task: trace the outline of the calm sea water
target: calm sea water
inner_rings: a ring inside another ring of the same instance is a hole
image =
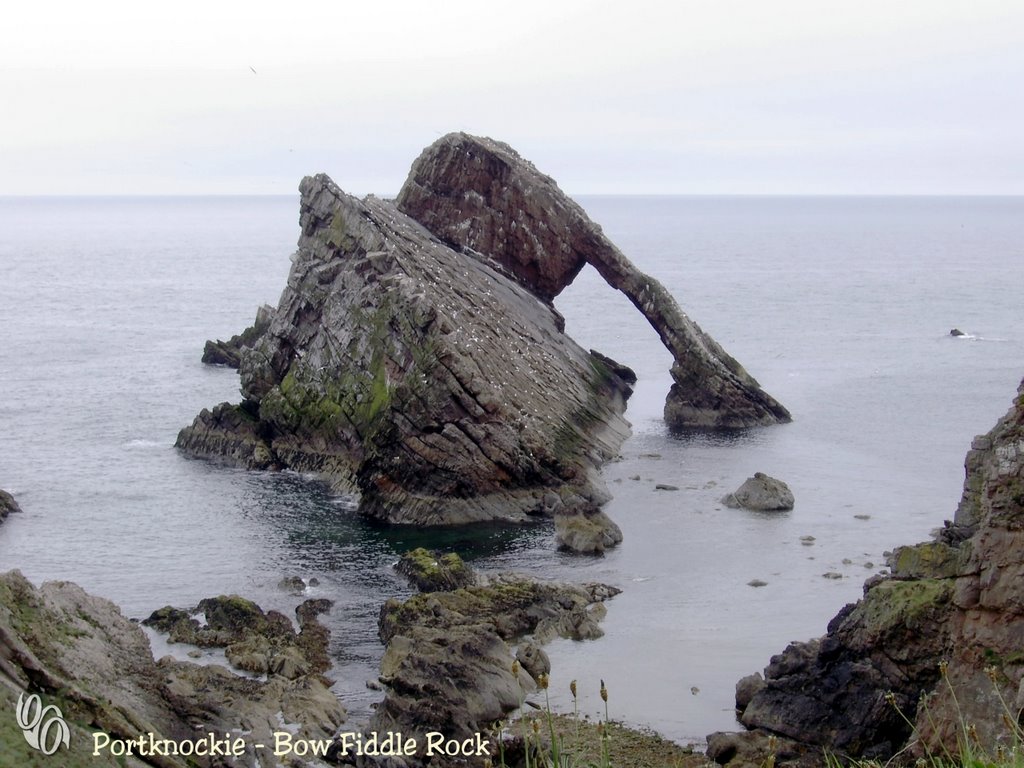
[[[25,511],[0,527],[0,569],[19,568],[32,580],[71,579],[140,617],[165,604],[188,606],[209,595],[236,592],[288,612],[300,601],[276,587],[287,574],[320,579],[314,593],[336,600],[330,619],[338,692],[356,720],[365,717],[377,695],[364,689],[382,654],[374,624],[382,600],[409,592],[389,568],[400,552],[420,544],[456,548],[484,569],[516,569],[542,576],[614,583],[625,591],[609,604],[605,638],[589,643],[557,642],[551,646],[555,703],[568,707],[568,681],[578,678],[585,712],[597,712],[599,678],[609,685],[611,715],[687,742],[732,725],[733,684],[793,640],[816,637],[843,604],[859,597],[864,579],[881,568],[885,549],[923,539],[955,511],[969,441],[1004,413],[1024,372],[1024,320],[1018,291],[1024,283],[1024,198],[583,198],[586,209],[634,261],[666,284],[689,313],[795,414],[794,424],[730,436],[671,436],[660,422],[670,359],[638,312],[588,270],[557,302],[575,339],[632,366],[641,378],[628,412],[635,433],[604,474],[614,495],[607,512],[624,528],[625,544],[601,559],[554,553],[551,528],[426,531],[372,526],[353,515],[350,502],[297,475],[232,471],[181,458],[172,447],[177,431],[203,407],[237,398],[237,375],[198,362],[204,339],[230,336],[250,323],[259,303],[277,303],[297,235],[297,198],[282,198],[0,199],[0,328],[0,486],[14,492]],[[791,514],[761,515],[723,508],[718,499],[758,470],[788,481],[798,501]],[[971,335],[959,340],[947,335],[955,325]],[[655,491],[655,483],[677,485],[677,492]]]

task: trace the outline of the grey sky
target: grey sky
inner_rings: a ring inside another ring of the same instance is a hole
[[[571,193],[1024,193],[1024,3],[1019,0],[932,0],[644,2],[553,0],[347,3],[307,0],[301,4],[183,0],[174,4],[57,2],[17,4],[6,10],[0,38],[0,194],[292,193],[303,175],[324,170],[349,192],[395,193],[418,151],[445,132],[461,129],[507,141]]]

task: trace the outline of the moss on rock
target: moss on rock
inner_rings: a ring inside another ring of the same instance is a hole
[[[395,566],[396,571],[403,575],[421,592],[449,591],[473,585],[476,579],[472,570],[457,553],[439,553],[420,547],[404,554]]]

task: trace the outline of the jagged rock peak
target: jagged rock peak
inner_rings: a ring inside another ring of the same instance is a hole
[[[672,428],[742,428],[791,421],[789,411],[761,389],[756,380],[680,309],[673,297],[657,280],[637,269],[609,240],[579,205],[565,195],[551,178],[543,174],[505,143],[455,132],[437,140],[417,158],[396,201],[399,208],[451,246],[485,256],[543,300],[549,302],[571,283],[585,264],[590,263],[612,287],[623,292],[648,320],[675,359],[671,371],[675,383],[666,400],[665,419]]]

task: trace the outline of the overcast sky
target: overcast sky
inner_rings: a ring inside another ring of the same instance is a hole
[[[1024,2],[1020,0],[755,0],[664,1],[528,0],[498,4],[486,0],[264,3],[257,0],[41,2],[7,4],[0,32],[0,194],[290,194],[304,175],[326,170],[347,192],[396,193],[418,151],[446,132],[461,130],[505,140],[571,193],[856,193],[1024,194]]]

